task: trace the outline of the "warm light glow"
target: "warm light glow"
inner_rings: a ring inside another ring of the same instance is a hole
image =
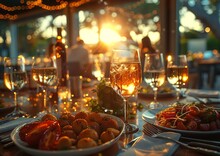
[[[114,31],[113,26],[109,24],[104,24],[106,25],[103,25],[100,33],[100,37],[101,41],[106,42],[104,43],[108,43],[117,42],[121,40],[120,34],[119,36],[118,32]]]
[[[18,58],[22,60],[22,63],[23,61],[25,65],[25,57],[22,55],[18,55]]]
[[[172,56],[170,54],[169,56],[168,54],[167,59],[168,62],[172,60]]]
[[[4,43],[3,42],[3,38],[1,36],[0,38],[0,44]]]
[[[186,10],[182,11],[185,13],[181,13],[182,17],[180,20],[181,25],[187,29],[184,30],[189,30],[193,29],[191,30],[201,31],[203,30],[203,26],[201,22],[197,19],[196,20],[196,16],[191,12]]]
[[[188,74],[184,74],[182,80],[184,81],[182,82],[187,82],[188,78]]]
[[[82,28],[84,29],[80,29],[80,36],[84,41],[86,44],[97,44],[98,42],[98,32],[96,31],[93,30],[95,29],[87,28]]]
[[[158,32],[149,31],[148,35],[151,40],[152,44],[154,44],[159,41],[160,37],[160,33],[157,31]]]
[[[206,33],[209,33],[210,31],[210,27],[206,27],[205,30]]]
[[[118,32],[114,30],[112,26],[108,24],[104,24],[106,25],[103,25],[101,30],[100,33],[100,40],[105,43],[108,44],[110,44],[116,42],[122,41],[123,37],[120,36]],[[98,28],[96,27],[92,27],[94,28],[84,28],[80,29],[80,36],[84,41],[87,44],[97,44],[99,41]]]
[[[26,4],[28,5],[24,5],[25,4],[21,1],[20,3],[23,5],[12,6],[7,6],[3,4],[0,3],[0,8],[7,11],[12,12],[11,14],[0,14],[0,19],[5,19],[14,20],[18,18],[18,15],[13,13],[15,12],[13,11],[22,10],[29,10],[35,8],[36,6],[42,8],[42,9],[51,11],[55,10],[59,10],[63,9],[67,7],[72,7],[70,8],[77,7],[78,7],[82,5],[91,1],[92,0],[80,0],[75,2],[75,1],[68,3],[70,2],[64,1],[60,1],[60,3],[56,5],[50,5],[44,4],[42,0],[37,0],[33,1],[27,1]]]
[[[134,83],[130,84],[127,86],[128,85],[123,85],[122,88],[123,88],[122,93],[123,95],[123,90],[125,90],[125,91],[129,93],[127,94],[133,94],[135,90],[135,88],[136,88],[134,84],[132,84]]]

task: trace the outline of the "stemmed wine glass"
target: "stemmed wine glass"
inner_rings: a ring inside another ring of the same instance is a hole
[[[165,79],[165,72],[164,61],[163,54],[161,53],[149,53],[145,54],[145,61],[143,75],[144,73],[144,79],[146,83],[150,85],[153,89],[154,93],[154,101],[151,102],[149,106],[150,109],[156,109],[162,107],[162,106],[157,100],[157,98],[158,88],[164,83]]]
[[[188,80],[188,66],[187,59],[186,55],[180,55],[176,56],[168,56],[167,65],[167,78],[169,83],[173,85],[176,90],[177,96],[176,103],[179,103],[180,97],[180,91],[183,86],[185,86]]]
[[[49,86],[53,86],[57,85],[57,73],[56,58],[54,57],[36,57],[38,58],[34,58],[34,62],[33,62],[31,71],[33,80],[41,87],[42,87],[43,91],[43,112],[42,110],[39,114],[39,116],[49,113],[49,112],[47,104],[47,94]]]
[[[23,56],[19,55],[18,57],[12,58],[5,58],[4,63],[4,83],[7,88],[14,93],[14,100],[15,108],[11,114],[6,115],[6,118],[23,117],[27,117],[30,115],[25,112],[21,110],[18,103],[17,94],[20,89],[24,87],[24,86],[27,82],[27,75],[25,69],[25,59]]]
[[[93,57],[92,69],[92,73],[97,79],[99,82],[103,77],[104,79],[106,66],[105,58],[103,54],[94,54]]]
[[[141,69],[139,53],[137,50],[124,49],[121,49],[117,50],[113,50],[113,53],[110,66],[110,82],[113,88],[117,91],[123,96],[124,100],[124,121],[126,125],[125,133],[127,134],[134,133],[138,130],[137,126],[133,124],[129,124],[127,120],[128,110],[128,98],[135,94],[137,91],[141,83]]]

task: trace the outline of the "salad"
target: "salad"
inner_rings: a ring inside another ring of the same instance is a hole
[[[156,114],[156,124],[160,126],[170,128],[182,130],[201,131],[207,131],[220,129],[220,115],[218,111],[211,107],[209,107],[203,104],[193,103],[189,104],[182,104],[174,105],[163,110]]]

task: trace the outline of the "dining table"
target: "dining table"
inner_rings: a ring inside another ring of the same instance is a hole
[[[143,113],[149,109],[149,103],[153,100],[153,96],[147,96],[137,94],[133,99],[136,104],[134,106],[135,110],[135,114],[130,118],[128,122],[138,125],[139,129],[136,133],[130,134],[125,134],[123,133],[118,141],[108,148],[100,152],[95,153],[90,155],[94,156],[117,156],[126,146],[129,142],[138,137],[144,135],[143,130],[143,126],[147,123],[143,118]],[[21,109],[29,113],[29,114],[36,115],[42,108],[42,96],[39,91],[37,93],[37,90],[32,88],[32,89],[27,88],[19,91],[19,102],[21,106]],[[7,103],[8,107],[4,109],[0,109],[0,118],[4,117],[8,113],[13,110],[13,93],[5,89],[0,90],[0,96],[1,102]],[[3,143],[0,143],[0,156],[26,156],[30,155],[20,149],[20,148],[13,144],[5,148]],[[182,146],[178,146],[178,147],[172,155],[173,156],[200,156],[206,154],[199,153],[193,150],[186,148]],[[164,96],[158,97],[158,101],[165,106],[167,106],[175,102],[176,98],[175,93],[170,96]],[[94,87],[84,87],[82,91],[90,96],[95,96],[93,91]],[[213,138],[220,142],[220,135]],[[181,101],[182,100],[186,100],[187,97],[182,97]],[[11,131],[7,132],[4,132],[4,134],[10,134]],[[143,107],[138,108],[140,105]],[[149,144],[144,145],[147,147]],[[210,138],[205,138],[208,139]]]

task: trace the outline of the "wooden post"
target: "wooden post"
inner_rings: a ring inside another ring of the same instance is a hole
[[[18,55],[18,47],[17,32],[17,24],[12,24],[10,25],[11,39],[10,49],[9,56],[12,57],[17,57]]]

